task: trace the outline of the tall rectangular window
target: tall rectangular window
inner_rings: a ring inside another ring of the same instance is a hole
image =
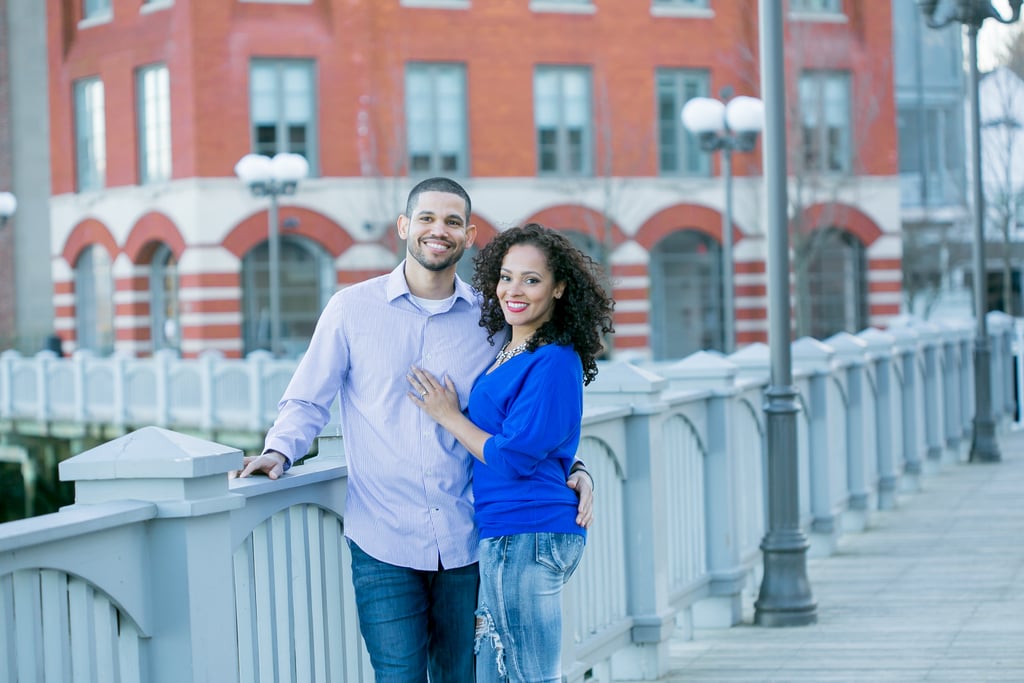
[[[537,67],[534,76],[534,108],[537,139],[538,173],[544,175],[580,176],[592,174],[592,141],[591,80],[589,69],[584,67]]]
[[[465,66],[460,64],[417,63],[407,65],[405,77],[405,110],[409,173],[414,174],[433,174],[468,175]]]
[[[86,78],[75,82],[73,88],[74,102],[77,191],[89,191],[103,188],[105,183],[106,158],[105,137],[105,115],[103,82],[98,78]]]
[[[920,108],[916,106],[900,106],[897,117],[899,137],[899,166],[901,175],[917,174],[920,178],[914,182],[912,203],[942,204],[957,201],[963,180],[964,155],[962,146],[960,107],[955,104],[938,103]]]
[[[804,170],[826,173],[843,173],[852,171],[852,146],[850,81],[848,73],[827,71],[806,71],[801,75],[799,83],[799,98]]]
[[[83,19],[96,19],[108,17],[112,14],[111,4],[111,0],[83,0]]]
[[[305,157],[310,164],[311,174],[316,167],[316,138],[314,64],[311,60],[268,60],[261,59],[252,61],[250,69],[250,83],[252,142],[254,152],[270,156],[280,152],[296,153]]]
[[[137,113],[138,118],[139,174],[141,184],[170,180],[172,167],[169,75],[167,65],[160,64],[141,68],[136,73]]]
[[[681,119],[681,111],[686,102],[695,97],[707,97],[709,89],[709,73],[703,70],[671,69],[658,69],[656,75],[657,117],[659,172],[663,175],[710,175],[710,154],[701,150],[696,137],[683,126]]]

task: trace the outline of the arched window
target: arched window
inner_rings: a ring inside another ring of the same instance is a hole
[[[163,349],[180,349],[181,335],[179,297],[179,280],[176,257],[167,245],[161,244],[156,247],[152,257],[149,282],[151,329],[151,336],[154,352]]]
[[[589,256],[597,263],[604,265],[607,263],[607,250],[601,242],[586,232],[572,229],[560,230],[573,245],[585,254]]]
[[[90,350],[99,355],[112,353],[114,346],[113,307],[113,286],[110,256],[102,246],[92,245],[83,250],[76,263],[74,272],[77,348]]]
[[[672,359],[681,358],[700,350],[723,349],[723,325],[721,249],[717,242],[705,234],[692,230],[680,230],[659,241],[651,253],[650,271],[651,285],[651,340],[652,352],[655,359]]]
[[[866,259],[864,246],[853,234],[836,228],[825,228],[826,232],[811,256],[808,266],[808,282],[810,317],[810,335],[817,339],[824,339],[842,331],[856,334],[867,326],[868,315]]]
[[[289,235],[280,237],[279,262],[280,339],[283,352],[287,357],[296,357],[305,351],[320,313],[335,289],[336,279],[330,255],[318,245],[304,238]],[[243,259],[243,340],[245,354],[260,349],[270,350],[271,334],[269,278],[269,251],[267,242],[263,242],[252,249]]]

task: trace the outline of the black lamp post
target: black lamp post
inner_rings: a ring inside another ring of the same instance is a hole
[[[987,279],[985,266],[984,201],[982,184],[979,83],[977,37],[983,22],[990,18],[1007,25],[1020,19],[1023,0],[1007,0],[1012,12],[1010,18],[1005,18],[994,8],[989,0],[957,0],[943,3],[938,0],[917,0],[929,28],[942,28],[954,22],[962,24],[967,30],[969,50],[969,78],[971,154],[971,165],[973,173],[973,281],[976,323],[976,337],[974,347],[975,387],[975,411],[970,462],[997,462],[1001,460],[991,407],[990,353],[986,321],[987,305]]]
[[[762,94],[765,106],[763,152],[766,209],[769,341],[771,361],[771,375],[765,403],[767,460],[768,529],[761,543],[764,573],[755,607],[754,624],[771,627],[808,625],[817,622],[817,613],[807,573],[808,541],[800,526],[797,421],[799,407],[792,373],[789,286],[787,165],[786,161],[784,33],[783,4],[775,0],[759,0],[759,22]]]

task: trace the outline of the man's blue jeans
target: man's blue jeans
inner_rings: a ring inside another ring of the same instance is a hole
[[[455,569],[420,571],[387,564],[369,556],[349,540],[352,559],[352,574],[361,632],[369,652],[377,683],[426,683],[428,669],[430,683],[472,683],[474,674],[473,652],[474,632],[474,612],[477,600],[479,577],[477,564]]]
[[[544,683],[561,681],[562,604],[562,587],[576,569],[582,556],[585,542],[582,535],[567,533],[528,533],[482,539],[479,546],[481,583],[476,631],[477,683],[512,682]]]

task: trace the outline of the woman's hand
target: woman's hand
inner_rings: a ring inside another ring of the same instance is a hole
[[[463,415],[454,383],[446,376],[444,385],[428,372],[416,367],[412,367],[407,377],[412,389],[408,394],[411,400],[415,403],[443,427],[450,428],[452,424],[452,418]]]

